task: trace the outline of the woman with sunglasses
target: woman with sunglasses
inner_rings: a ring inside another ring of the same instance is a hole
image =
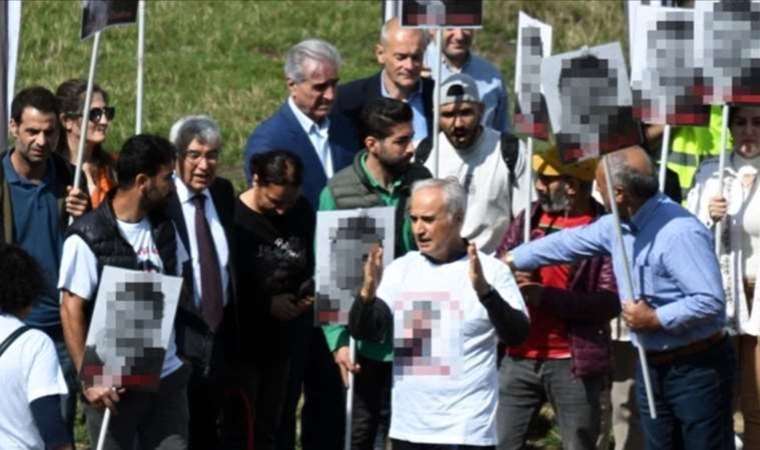
[[[87,127],[87,137],[85,142],[82,169],[93,208],[97,207],[103,200],[110,189],[115,186],[114,165],[114,157],[103,148],[110,122],[114,118],[115,108],[108,106],[108,95],[106,91],[94,83],[91,101],[90,110],[85,115],[90,122]],[[85,100],[87,84],[86,80],[72,79],[64,82],[58,87],[56,94],[60,100],[60,121],[64,131],[59,140],[58,151],[73,167],[77,161],[77,155],[81,133],[81,121]]]
[[[722,249],[720,259],[726,297],[727,325],[730,332],[737,335],[740,351],[740,405],[744,420],[744,449],[760,449],[760,340],[760,292],[755,285],[760,273],[760,166],[760,107],[750,106],[733,106],[729,115],[729,126],[734,142],[732,155],[727,156],[724,179],[722,189],[718,183],[718,159],[705,160],[696,174],[694,186],[688,195],[687,207],[709,226],[723,220]]]

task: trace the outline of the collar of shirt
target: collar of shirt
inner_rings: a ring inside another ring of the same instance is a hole
[[[307,135],[311,135],[316,134],[323,139],[327,139],[330,122],[327,117],[323,120],[321,124],[316,123],[299,109],[290,96],[288,99],[288,104],[293,112],[297,120]]]
[[[645,227],[648,220],[661,203],[666,199],[666,196],[660,192],[659,192],[647,200],[631,218],[627,223],[630,232],[634,234]]]
[[[450,61],[445,57],[442,58],[442,62],[446,69],[448,70],[449,74],[463,73],[468,74],[467,70],[469,66],[472,59],[472,53],[468,51],[465,61],[461,67],[457,67],[450,63]]]
[[[399,177],[391,183],[390,190],[383,186],[376,180],[368,169],[366,163],[367,153],[365,152],[360,159],[361,169],[364,171],[371,186],[379,191],[380,191],[381,195],[387,195],[388,197],[392,197],[398,192],[398,188],[401,184],[401,177]]]
[[[416,88],[409,97],[403,100],[404,102],[409,103],[415,100],[419,95],[421,98],[422,92],[422,84],[421,80],[418,80]],[[385,71],[383,70],[380,77],[381,85],[381,95],[385,98],[389,98],[391,97],[384,83],[384,77]]]
[[[37,186],[41,188],[54,185],[55,181],[55,169],[51,157],[49,157],[46,163],[46,172],[44,177],[40,183],[34,183],[16,172],[11,161],[11,155],[16,149],[11,149],[5,156],[2,161],[5,171],[5,178],[9,184],[30,185]]]
[[[190,190],[175,172],[174,178],[177,196],[181,204],[186,203],[192,202],[192,200],[197,194],[191,191]],[[210,193],[208,189],[204,189],[200,194],[205,196],[207,200],[211,199]]]

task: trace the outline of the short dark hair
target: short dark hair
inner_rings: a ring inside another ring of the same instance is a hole
[[[21,90],[14,98],[11,107],[11,117],[17,124],[21,123],[23,111],[28,107],[34,108],[44,113],[53,113],[58,121],[59,103],[57,97],[51,91],[44,87],[40,86],[34,86]]]
[[[389,136],[393,127],[400,124],[413,121],[413,113],[411,108],[407,103],[394,99],[381,97],[367,103],[363,109],[361,115],[361,120],[362,126],[361,135],[362,139],[371,136],[379,139],[383,139]]]
[[[147,134],[141,134],[129,138],[123,145],[115,168],[117,179],[120,187],[128,187],[133,184],[138,174],[144,174],[148,176],[155,176],[162,166],[174,164],[176,150],[168,140],[159,136]]]
[[[286,150],[272,150],[267,152],[255,154],[250,158],[251,178],[256,176],[259,184],[264,185],[272,184],[283,185],[300,186],[302,182],[303,172],[303,165],[299,157],[292,153]]]
[[[35,259],[18,246],[0,243],[0,287],[0,312],[17,315],[32,304],[43,291],[43,287],[46,284],[41,270]]]

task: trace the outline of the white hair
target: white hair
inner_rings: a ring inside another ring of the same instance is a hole
[[[285,77],[296,83],[302,83],[307,79],[307,75],[303,70],[304,62],[308,60],[325,63],[329,64],[338,70],[342,64],[342,60],[339,52],[332,44],[320,39],[312,38],[300,42],[289,49],[286,55],[284,67]]]
[[[413,195],[418,191],[432,188],[441,190],[443,194],[443,200],[449,216],[453,219],[459,218],[463,221],[466,211],[467,195],[465,190],[456,177],[451,177],[426,179],[415,182],[412,187],[411,194]]]
[[[181,118],[172,125],[169,136],[169,139],[176,148],[181,152],[185,151],[195,138],[201,143],[214,147],[221,147],[222,141],[221,132],[218,124],[210,117],[206,115],[190,115]]]

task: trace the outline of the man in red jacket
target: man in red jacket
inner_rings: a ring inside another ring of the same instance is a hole
[[[515,273],[532,319],[528,338],[524,343],[507,349],[500,367],[500,395],[498,413],[499,450],[523,448],[530,420],[547,399],[555,410],[564,449],[594,449],[600,432],[600,395],[610,368],[610,339],[609,320],[621,312],[610,257],[595,257],[577,263],[541,267],[533,273]],[[562,164],[557,150],[553,149],[543,154],[535,154],[532,162],[538,199],[531,207],[531,240],[562,229],[586,225],[604,213],[603,207],[590,198],[596,163],[591,161],[570,165]],[[500,256],[522,243],[525,210],[511,224],[497,252]]]

